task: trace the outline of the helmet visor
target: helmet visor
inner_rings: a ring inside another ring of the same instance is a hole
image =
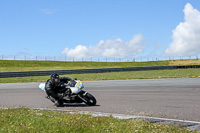
[[[60,81],[59,78],[54,78],[54,82],[57,83]]]

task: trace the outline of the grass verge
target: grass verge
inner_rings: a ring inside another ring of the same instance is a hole
[[[44,111],[38,110],[34,110],[23,108],[18,109],[0,109],[0,132],[6,133],[9,132],[19,132],[34,133],[38,132],[42,133],[51,132],[76,132],[83,133],[88,132],[86,133],[101,132],[121,132],[125,133],[134,132],[141,132],[146,133],[151,132],[158,133],[162,132],[179,133],[183,133],[196,132],[194,131],[190,131],[185,128],[181,128],[176,125],[166,125],[155,123],[143,122],[138,120],[132,121],[134,120],[124,120],[113,118],[112,116],[108,117],[93,117],[90,115],[75,114],[71,114],[64,112]]]
[[[169,65],[169,61],[161,61],[143,62],[70,62],[52,61],[22,61],[4,60],[0,60],[0,72],[20,71],[25,71],[44,70],[57,70],[76,69],[80,69],[99,68],[107,68],[126,67],[130,67],[147,66],[164,66]]]
[[[171,78],[198,78],[200,75],[200,69],[176,69],[174,70],[161,70],[143,71],[137,71],[119,72],[100,73],[81,74],[59,75],[62,76],[66,76],[72,78],[76,78],[83,81],[100,80],[118,80],[137,79],[152,79]],[[31,77],[24,77],[6,78],[0,78],[0,83],[9,83],[26,82],[45,82],[48,78],[49,80],[49,76],[33,76]]]
[[[30,61],[12,60],[0,60],[0,72],[20,71],[25,71],[44,70],[57,70],[76,69],[80,69],[99,68],[107,68],[126,67],[132,67],[151,66],[159,66],[178,65],[199,65],[200,63],[200,59],[191,59],[189,60],[180,60],[162,61],[158,61],[140,62],[71,62],[53,61]]]

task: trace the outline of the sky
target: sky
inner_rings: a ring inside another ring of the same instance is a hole
[[[200,0],[58,0],[0,0],[0,55],[5,58],[14,56],[19,57],[35,58],[36,56],[41,57],[52,57],[79,60],[106,58],[115,59],[128,59],[153,58],[157,57],[160,58],[177,57],[200,56]]]

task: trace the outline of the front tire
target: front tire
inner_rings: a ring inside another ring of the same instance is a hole
[[[91,106],[92,106],[96,105],[96,100],[94,96],[89,93],[88,93],[83,97],[87,102],[84,101],[85,103]]]

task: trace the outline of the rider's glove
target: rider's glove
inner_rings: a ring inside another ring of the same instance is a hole
[[[63,88],[65,88],[65,84],[61,83],[59,83],[58,87]]]

